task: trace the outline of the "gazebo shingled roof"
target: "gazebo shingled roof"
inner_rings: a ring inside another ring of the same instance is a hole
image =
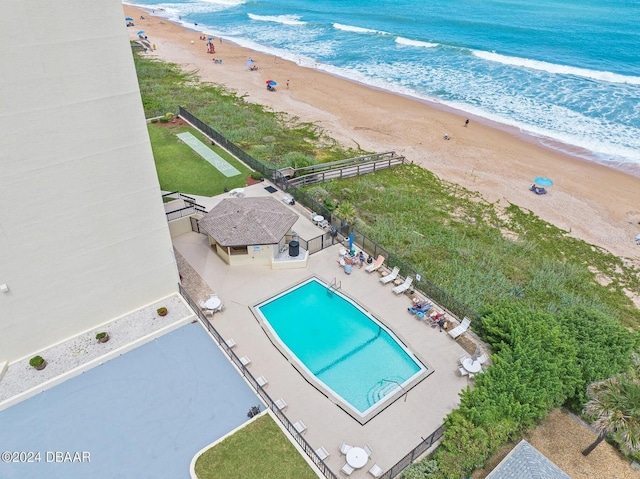
[[[270,197],[244,197],[240,198],[225,198],[199,221],[200,230],[210,235],[222,247],[237,246],[277,244],[284,236],[298,219],[298,215],[276,200]]]

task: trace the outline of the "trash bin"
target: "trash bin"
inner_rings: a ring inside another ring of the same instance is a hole
[[[299,242],[297,241],[291,241],[289,244],[289,256],[292,257],[297,257],[299,254]]]

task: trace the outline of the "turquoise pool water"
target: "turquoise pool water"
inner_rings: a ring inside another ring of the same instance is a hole
[[[295,360],[332,393],[362,415],[366,414],[388,396],[400,389],[426,369],[414,355],[400,343],[395,336],[367,312],[343,294],[330,289],[317,279],[313,278],[256,306],[256,310],[276,337]]]

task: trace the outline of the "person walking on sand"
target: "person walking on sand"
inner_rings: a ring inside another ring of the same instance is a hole
[[[469,118],[466,118],[464,126],[467,127],[470,121]]]
[[[286,88],[289,89],[289,79],[287,79],[286,84]]]

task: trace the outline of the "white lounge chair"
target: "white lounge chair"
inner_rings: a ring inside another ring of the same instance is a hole
[[[383,473],[384,472],[382,468],[376,464],[375,464],[368,470],[368,474],[369,474],[375,478],[380,478]]]
[[[275,403],[276,407],[281,411],[282,411],[287,408],[288,404],[286,402],[283,398],[280,398],[275,401]]]
[[[396,278],[399,273],[399,267],[395,266],[397,267],[394,267],[390,274],[387,275],[380,278],[380,283],[381,281],[384,285],[392,281]]]
[[[365,271],[369,272],[373,272],[377,270],[381,267],[385,260],[384,256],[380,255],[379,255],[375,261],[371,264],[365,267]]]
[[[400,294],[403,293],[408,290],[412,283],[413,279],[412,277],[407,277],[404,282],[400,285],[393,288],[393,292],[396,294]]]
[[[225,343],[229,348],[233,348],[237,345],[236,341],[232,338],[230,338],[226,340]]]
[[[460,325],[456,327],[449,331],[448,330],[448,334],[453,338],[456,339],[465,332],[466,332],[470,325],[471,321],[471,320],[465,317]]]
[[[293,425],[297,432],[300,434],[304,433],[306,430],[307,429],[305,424],[302,421],[298,420]]]
[[[263,376],[260,376],[256,378],[256,381],[260,387],[263,387],[267,385],[268,384],[268,380]]]
[[[346,455],[346,454],[353,446],[347,444],[343,441],[340,446],[340,450],[341,454]]]
[[[341,469],[341,473],[346,476],[349,476],[356,470],[347,463],[345,463]]]
[[[329,452],[322,446],[315,450],[316,455],[322,460],[324,460],[329,457]]]
[[[248,366],[251,362],[250,358],[247,356],[241,356],[243,357],[239,358],[240,361],[243,366]]]

